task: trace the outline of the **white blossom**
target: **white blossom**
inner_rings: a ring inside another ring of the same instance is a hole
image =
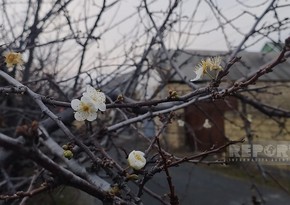
[[[212,58],[208,58],[205,60],[201,60],[201,61],[194,69],[195,74],[196,74],[195,78],[191,79],[191,81],[195,81],[200,79],[204,74],[208,74],[211,78],[211,74],[210,76],[209,71],[214,71],[212,70],[219,71],[224,69],[220,66],[221,60],[221,58],[219,57],[214,57]]]
[[[87,85],[85,94],[84,92],[83,95],[83,96],[91,100],[94,105],[96,110],[104,111],[106,110],[106,106],[105,101],[106,101],[106,97],[104,93],[96,90],[96,89],[89,85]]]
[[[209,129],[212,127],[212,126],[208,119],[205,119],[205,121],[203,125],[204,128]]]
[[[4,53],[4,54],[6,66],[9,68],[13,67],[15,65],[21,65],[19,66],[23,65],[23,63],[22,54],[20,53],[15,52],[11,51],[7,52]]]
[[[80,99],[82,100],[77,99],[73,99],[71,102],[71,107],[76,111],[74,115],[75,119],[78,121],[83,121],[85,120],[92,121],[96,119],[97,115],[96,111],[97,111],[94,105],[90,99],[84,96]]]
[[[134,150],[129,154],[128,159],[129,166],[136,170],[139,170],[143,168],[146,164],[146,159],[144,157],[145,154],[143,152],[139,151],[136,151]]]
[[[178,121],[177,119],[178,126],[182,127],[186,124],[185,123],[183,120],[179,119]]]
[[[212,58],[208,58],[207,61],[208,61],[210,70],[215,70],[219,71],[224,69],[220,66],[221,62],[221,57],[214,57]]]
[[[250,123],[251,122],[253,121],[253,116],[251,114],[247,114],[247,119]]]
[[[196,75],[197,76],[189,81],[195,81],[200,79],[206,72],[207,66],[206,61],[202,60],[200,64],[199,65],[195,67],[194,71]]]

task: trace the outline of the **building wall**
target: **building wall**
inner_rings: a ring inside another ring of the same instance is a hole
[[[279,124],[274,121],[270,118],[266,116],[264,116],[260,113],[256,113],[255,115],[254,112],[250,118],[252,118],[251,123],[251,127],[254,138],[254,140],[265,140],[263,139],[272,140],[290,140],[290,133],[285,130],[281,130],[281,127],[279,127]],[[233,113],[227,112],[225,116],[233,121],[225,123],[225,130],[227,137],[228,135],[231,140],[238,140],[244,137],[245,137],[245,133],[243,125],[243,122],[240,117]],[[285,123],[286,128],[289,132],[290,124],[290,120],[288,119]]]
[[[184,126],[179,125],[183,123],[184,123],[184,113],[183,108],[179,110],[175,111],[175,116],[171,123],[167,126],[166,130],[162,133],[160,137],[166,149],[173,150],[184,148],[186,143],[185,133]],[[189,92],[190,88],[186,85],[182,84],[175,83],[177,84],[170,84],[166,86],[158,96],[158,98],[163,99],[169,96],[169,90],[173,90],[178,91],[178,95],[183,95]],[[157,129],[156,134],[160,130],[162,126],[162,122],[157,118],[155,121],[156,129]]]
[[[290,120],[285,120],[285,129],[281,129],[281,124],[277,123],[277,119],[272,119],[253,108],[247,105],[248,114],[247,117],[251,122],[252,132],[255,140],[271,139],[278,140],[290,140]],[[247,93],[248,96],[264,102],[270,105],[278,107],[282,109],[286,109],[290,110],[290,83],[272,83],[268,82],[266,83],[260,82],[255,85],[255,87],[266,88],[261,91]],[[180,120],[186,123],[184,117],[184,109],[176,111],[176,118],[168,127],[162,137],[169,149],[182,149],[188,145],[188,141],[184,127],[179,125]],[[226,111],[223,117],[224,119],[224,128],[226,137],[230,140],[237,140],[245,137],[244,126],[240,116],[242,107],[240,102],[237,109],[232,111]],[[165,96],[171,90],[175,90],[179,95],[183,95],[191,91],[187,85],[176,83],[170,83],[164,90]]]
[[[280,123],[281,119],[276,118],[272,118],[260,112],[253,107],[247,106],[247,109],[249,113],[249,116],[247,116],[251,122],[251,126],[254,136],[254,140],[272,139],[273,140],[290,140],[290,120],[288,119],[284,120],[284,125]],[[269,83],[261,82],[254,85],[257,87],[264,87],[265,89],[257,94],[256,92],[249,93],[248,96],[256,98],[256,100],[261,101],[271,106],[276,107],[280,109],[286,110],[290,110],[290,83]],[[226,119],[231,119],[232,121],[225,124],[225,129],[228,136],[230,136],[230,139],[236,140],[246,136],[243,127],[243,122],[239,116],[238,112],[228,112],[224,115]],[[241,110],[241,103],[239,106],[239,110]],[[281,129],[283,125],[286,129]]]

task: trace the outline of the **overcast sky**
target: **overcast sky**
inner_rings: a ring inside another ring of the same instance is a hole
[[[206,1],[202,0],[200,4],[195,0],[183,0],[178,6],[173,17],[178,17],[181,19],[169,30],[167,29],[164,35],[167,48],[176,49],[176,48],[189,49],[214,50],[225,50],[232,49],[239,44],[243,37],[250,29],[255,21],[255,16],[261,15],[270,2],[269,0],[213,0],[222,13],[225,18],[230,19],[237,17],[231,24],[224,27],[224,32],[228,38],[229,44],[227,44],[221,28],[220,29],[217,19],[213,14],[213,11]],[[152,24],[146,13],[144,8],[138,13],[138,7],[142,6],[141,1],[133,0],[122,0],[106,11],[103,15],[100,23],[93,36],[101,35],[101,39],[96,42],[91,43],[89,47],[89,55],[86,56],[85,67],[88,69],[99,64],[115,64],[122,63],[123,56],[128,53],[133,59],[141,55],[145,47],[144,42],[148,43],[155,34],[155,30],[149,30],[149,35],[146,35],[147,30],[151,28]],[[73,21],[76,21],[86,15],[93,17],[87,21],[87,28],[92,25],[100,9],[102,1],[95,1],[94,5],[91,0],[79,0],[69,5],[68,9]],[[153,17],[159,27],[166,15],[169,0],[156,0],[152,1],[148,0],[149,7],[150,11],[155,13]],[[61,28],[61,32],[59,32],[57,37],[65,36],[69,30],[68,26],[63,26],[67,22],[61,14],[60,17],[54,19],[52,23],[46,28],[46,34],[40,39],[40,43],[56,37],[56,33],[48,30],[57,26]],[[28,2],[19,0],[6,9],[13,17],[10,21],[22,22],[26,7],[20,2]],[[78,54],[82,47],[69,46],[63,48],[66,53],[68,49],[70,56],[77,55],[74,59],[64,63],[64,66],[70,65],[75,67],[79,61]],[[258,27],[264,24],[269,25],[274,21],[274,12],[264,17]],[[265,39],[248,48],[249,51],[260,51],[267,39]],[[280,19],[289,17],[288,7],[278,9],[278,15]],[[81,33],[86,33],[86,28],[83,23],[75,23],[72,28]],[[280,40],[283,41],[286,37],[290,35],[289,28],[280,32]],[[279,40],[277,32],[268,37],[275,41]],[[245,45],[248,45],[258,39],[256,38],[250,38]],[[51,6],[44,6],[43,5],[42,10],[43,15]],[[288,0],[280,0],[279,5],[287,4]],[[8,24],[4,24],[3,29],[9,30]],[[17,34],[17,26],[14,26],[15,32]],[[222,23],[225,23],[226,19],[221,19]],[[5,19],[4,13],[0,18]],[[196,7],[197,11],[192,18]],[[107,4],[114,1],[108,0]],[[240,15],[244,12],[249,12],[242,15]],[[12,0],[7,0],[10,4]],[[238,32],[232,28],[237,28]],[[5,39],[6,43],[10,39]]]
[[[177,49],[175,48],[210,50],[229,50],[228,46],[221,29],[216,29],[219,24],[208,4],[203,0],[199,5],[194,18],[191,18],[194,10],[197,6],[198,1],[188,0],[182,2],[176,10],[182,17],[181,23],[175,24],[172,30],[165,33],[166,38],[167,48]],[[104,55],[105,52],[113,54],[111,56],[115,62],[120,62],[117,57],[123,55],[125,50],[129,50],[133,46],[140,47],[141,51],[145,40],[149,41],[144,33],[146,29],[151,27],[151,23],[147,15],[144,11],[137,14],[137,7],[140,6],[140,2],[135,0],[122,1],[114,8],[104,14],[100,30],[102,33],[110,25],[118,25],[113,29],[107,32],[103,35],[97,46],[92,50],[100,51]],[[244,6],[233,0],[215,0],[216,4],[226,18],[231,19],[238,16],[245,11],[253,14],[245,14],[230,23],[240,30],[240,34],[229,25],[225,26],[224,31],[227,35],[232,50],[236,46],[237,46],[253,25],[255,21],[255,15],[259,17],[270,3],[268,0],[242,0]],[[151,12],[160,12],[153,15],[159,27],[165,16],[162,12],[166,12],[168,7],[168,0],[160,0],[158,1],[151,1],[149,8]],[[258,28],[265,23],[269,26],[274,20],[274,12],[265,16],[259,25]],[[260,51],[267,40],[267,38],[246,49],[250,51]],[[278,13],[280,20],[289,16],[288,8],[280,8]],[[289,29],[280,33],[282,42],[290,34]],[[257,38],[250,38],[245,45],[248,45],[257,40]],[[275,33],[270,36],[273,40],[278,41],[278,35]],[[280,1],[280,5],[288,2],[286,1]],[[151,29],[152,37],[155,33]],[[126,44],[119,44],[124,41]],[[226,22],[223,18],[221,22]],[[124,19],[121,23],[117,23]]]
[[[188,32],[190,39],[186,47],[189,49],[216,50],[228,50],[226,43],[220,28],[207,34],[197,35],[199,33],[209,31],[217,27],[218,23],[211,10],[208,4],[203,1],[199,6],[191,29],[184,29],[187,19],[186,17],[190,17],[198,1],[188,0],[186,1],[182,1],[181,6],[176,10],[184,17],[184,21],[181,25],[176,24],[172,32],[168,34],[168,43],[168,47],[177,48],[177,40],[178,32]],[[250,12],[258,16],[265,10],[269,3],[268,1],[262,0],[246,0],[240,1],[247,5],[243,6],[236,1],[232,0],[217,0],[216,3],[221,10],[221,11],[229,20],[245,11]],[[120,41],[121,38],[129,33],[135,34],[132,30],[136,25],[140,24],[140,17],[136,15],[121,24],[115,29],[105,35],[102,42],[103,46],[109,47],[115,43]],[[139,1],[133,0],[121,1],[119,8],[107,13],[105,18],[106,20],[115,15],[115,17],[112,24],[136,12],[136,8],[139,4]],[[249,14],[245,14],[232,22],[240,31],[242,33],[246,34],[250,29],[255,21],[254,17]],[[228,36],[230,42],[233,46],[238,45],[243,36],[229,26],[225,26],[225,32]],[[155,1],[150,6],[150,10],[155,12],[166,11],[168,1],[164,0],[162,1]],[[289,10],[287,13],[287,8],[281,8],[278,13],[280,18],[281,19],[289,16]],[[265,42],[264,40],[248,49],[255,51],[259,51]],[[271,15],[267,15],[260,24],[273,21],[273,12]],[[150,24],[148,17],[147,19],[145,13],[143,13],[144,17],[143,25],[143,29]],[[162,15],[156,15],[156,21],[160,22],[164,19]],[[282,38],[286,38],[290,34],[289,31],[282,32]],[[273,34],[273,39],[278,40]],[[183,35],[184,39],[188,35]]]

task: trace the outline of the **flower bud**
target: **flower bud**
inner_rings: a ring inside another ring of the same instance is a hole
[[[64,153],[64,157],[70,160],[72,157],[73,159],[73,154],[71,150],[64,150],[63,155]]]
[[[65,150],[69,150],[69,146],[66,144],[62,146],[62,149]]]
[[[129,155],[128,158],[128,162],[130,167],[136,170],[139,170],[143,168],[146,164],[146,159],[144,157],[145,154],[143,152],[139,151],[137,151],[133,150]]]

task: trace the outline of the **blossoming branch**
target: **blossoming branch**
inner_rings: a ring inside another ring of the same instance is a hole
[[[78,99],[73,99],[71,102],[71,107],[76,111],[74,115],[75,119],[78,121],[82,121],[86,120],[91,121],[95,120],[97,117],[97,112],[98,110],[102,111],[106,111],[106,107],[105,100],[106,102],[106,97],[104,93],[96,90],[96,89],[89,85],[87,85],[86,90],[80,100]]]

